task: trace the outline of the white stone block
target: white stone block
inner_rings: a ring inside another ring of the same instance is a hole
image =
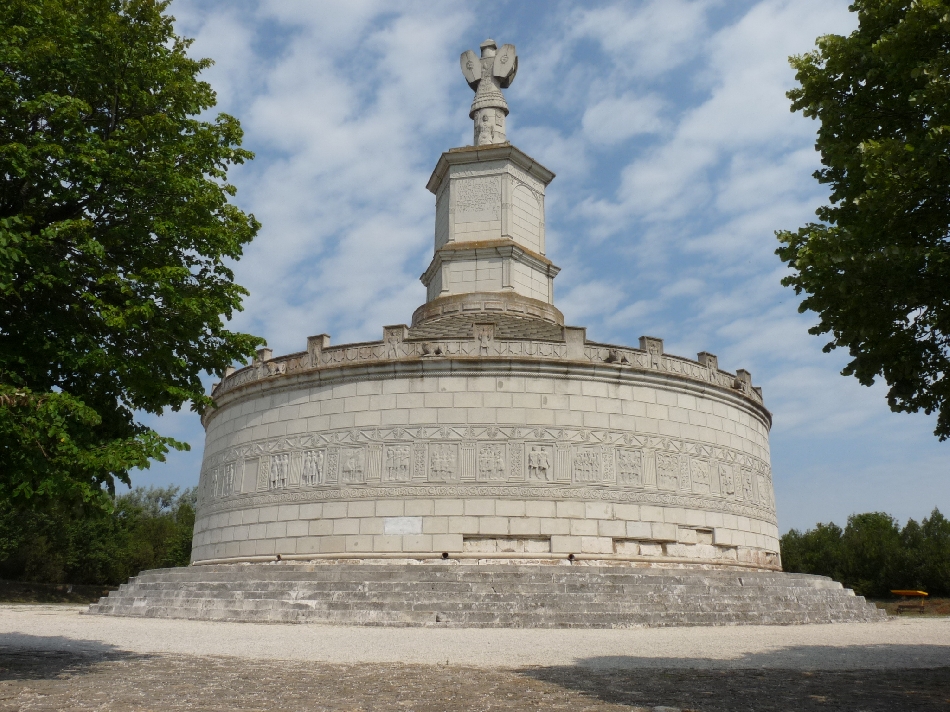
[[[383,520],[383,533],[390,535],[421,535],[423,532],[423,517],[419,516],[414,517],[410,516],[400,516],[398,517],[385,517]]]

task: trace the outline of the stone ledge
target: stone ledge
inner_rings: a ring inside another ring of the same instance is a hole
[[[705,397],[739,408],[757,419],[768,429],[771,425],[771,413],[748,392],[723,384],[734,380],[729,374],[711,371],[696,364],[695,372],[685,368],[686,372],[603,362],[571,361],[563,357],[569,345],[549,342],[491,342],[507,349],[534,349],[533,355],[497,357],[472,355],[421,356],[391,360],[349,361],[313,368],[303,365],[304,353],[295,368],[284,368],[270,376],[258,366],[239,371],[212,391],[218,407],[206,410],[201,420],[207,429],[211,420],[226,407],[267,394],[276,394],[283,390],[373,380],[416,379],[424,377],[463,377],[474,376],[547,378],[580,382],[597,381],[621,385],[646,386],[666,391]],[[470,344],[473,352],[479,348],[478,342],[451,342],[456,345]],[[427,344],[404,342],[421,352]],[[358,347],[352,347],[354,359],[358,357]],[[429,342],[429,349],[435,348],[439,343]],[[675,359],[688,364],[687,359]]]
[[[427,189],[435,195],[451,165],[461,165],[480,162],[509,160],[514,164],[545,185],[549,184],[555,177],[554,173],[526,154],[508,142],[508,143],[479,146],[468,146],[455,148],[443,153],[440,158],[427,183]]]
[[[426,303],[417,308],[412,315],[411,326],[415,327],[426,321],[442,317],[462,314],[491,313],[505,313],[524,317],[542,319],[563,327],[564,321],[563,313],[551,304],[512,292],[473,292],[468,294],[447,295]]]

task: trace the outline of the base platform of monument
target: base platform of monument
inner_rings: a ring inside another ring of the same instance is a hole
[[[610,628],[755,624],[790,624],[874,621],[884,619],[884,613],[828,577],[762,571],[611,566],[590,563],[463,563],[451,561],[434,563],[293,563],[208,565],[146,571],[88,608],[90,614],[269,623],[304,623],[381,626],[561,628]]]

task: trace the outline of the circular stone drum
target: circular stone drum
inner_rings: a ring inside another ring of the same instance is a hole
[[[584,329],[565,327],[559,311],[536,300],[476,293],[434,300],[417,311],[413,326],[385,327],[382,341],[331,347],[325,334],[308,339],[308,351],[274,359],[265,348],[251,366],[229,374],[212,392],[218,407],[205,414],[206,441],[192,557],[194,563],[342,558],[419,559],[436,557],[519,560],[568,558],[669,565],[780,568],[768,439],[771,417],[746,371],[720,372],[716,357],[702,352],[696,361],[664,354],[661,340],[642,336],[639,350],[587,342]]]

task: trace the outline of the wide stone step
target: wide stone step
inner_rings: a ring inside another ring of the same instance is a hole
[[[572,577],[568,575],[546,578],[462,576],[412,577],[410,573],[404,576],[383,578],[357,575],[325,577],[301,572],[291,578],[286,577],[262,579],[258,576],[228,577],[223,574],[213,577],[195,577],[139,578],[119,588],[124,591],[126,586],[145,587],[166,586],[174,584],[184,586],[221,586],[252,585],[266,582],[276,587],[296,583],[305,583],[309,585],[348,586],[355,584],[381,587],[405,585],[443,587],[518,587],[524,590],[529,588],[558,587],[567,589],[594,588],[602,591],[612,588],[655,586],[690,586],[759,588],[780,587],[784,589],[842,589],[839,583],[828,580],[795,580],[785,581],[775,578],[742,579],[730,578],[641,576],[637,577],[595,576]]]
[[[749,574],[738,574],[734,572],[659,573],[606,571],[587,567],[535,567],[543,570],[528,575],[507,571],[483,571],[480,566],[408,566],[395,571],[383,570],[383,566],[345,567],[327,566],[285,570],[275,567],[261,566],[260,568],[238,567],[232,571],[204,571],[213,567],[192,567],[179,570],[169,569],[146,573],[129,580],[139,583],[176,581],[227,581],[259,579],[266,570],[266,580],[277,581],[302,580],[352,580],[356,574],[363,581],[408,580],[419,581],[442,581],[450,579],[462,580],[551,582],[564,581],[609,581],[618,582],[657,579],[668,581],[692,582],[699,578],[710,581],[727,581],[731,584],[740,579],[746,585],[812,586],[817,585],[840,587],[837,583],[823,577],[801,575]]]
[[[807,575],[727,570],[644,569],[627,567],[520,564],[454,564],[418,565],[394,564],[279,564],[202,566],[144,572],[88,608],[91,614],[240,621],[375,625],[412,625],[496,627],[610,627],[686,625],[783,624],[880,619],[882,613],[831,579]]]
[[[548,601],[562,605],[569,605],[599,602],[614,602],[620,605],[651,603],[667,603],[674,599],[682,601],[715,601],[717,605],[740,605],[746,602],[757,603],[767,601],[777,605],[786,602],[797,605],[809,605],[815,602],[835,602],[845,605],[864,605],[862,600],[852,596],[838,596],[817,591],[794,594],[776,589],[771,592],[731,591],[709,591],[703,590],[686,593],[679,591],[667,591],[633,592],[620,595],[590,591],[584,592],[569,592],[545,591],[527,595],[511,591],[479,592],[470,596],[459,596],[454,593],[432,590],[413,592],[369,591],[272,590],[239,589],[225,592],[218,590],[175,590],[133,591],[115,600],[146,600],[179,605],[190,600],[269,600],[282,602],[341,601],[382,601],[388,603],[434,601],[450,601],[468,605],[501,603],[508,602],[519,605],[536,605]]]
[[[417,625],[451,627],[500,627],[619,628],[623,627],[758,624],[774,624],[779,625],[860,621],[870,620],[867,615],[856,612],[817,614],[810,612],[751,612],[739,618],[734,613],[716,612],[663,612],[632,616],[619,616],[614,613],[589,613],[570,615],[554,612],[537,615],[519,613],[515,615],[492,612],[477,612],[460,615],[450,612],[410,611],[315,611],[302,614],[298,611],[278,610],[250,612],[242,609],[209,608],[183,615],[173,608],[143,608],[139,616],[227,621],[381,625]],[[114,615],[131,615],[118,609],[107,613]]]
[[[166,591],[171,590],[216,592],[224,594],[237,590],[276,591],[300,590],[334,592],[354,592],[370,591],[419,593],[427,591],[437,591],[444,594],[457,593],[489,593],[504,591],[529,595],[553,592],[564,593],[583,593],[588,591],[600,595],[630,595],[654,592],[691,594],[696,593],[713,593],[723,591],[741,591],[753,596],[778,591],[804,594],[816,591],[830,591],[834,595],[840,595],[843,590],[807,586],[735,586],[697,581],[690,585],[683,583],[665,583],[653,580],[640,583],[617,584],[608,582],[556,583],[492,582],[445,581],[441,582],[427,581],[262,581],[258,580],[233,582],[214,581],[158,582],[135,584],[121,590],[122,595],[134,592]]]

